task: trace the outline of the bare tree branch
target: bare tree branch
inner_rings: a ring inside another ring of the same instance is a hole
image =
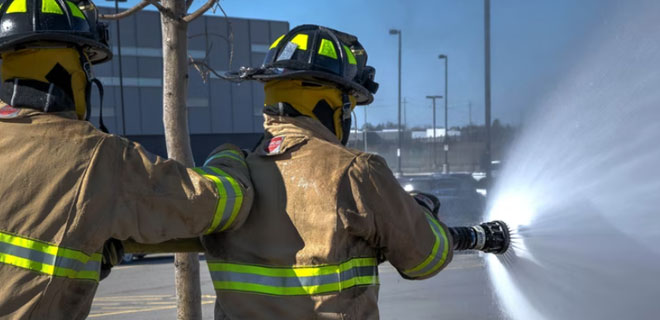
[[[184,17],[183,16],[183,21],[187,23],[188,23],[194,20],[203,14],[210,9],[216,4],[218,0],[208,0],[207,2],[194,12]]]
[[[225,11],[222,6],[218,3],[218,6],[225,18],[230,34],[228,40],[230,47],[230,54],[228,66],[228,70],[232,70],[232,65],[234,53],[234,34],[232,25],[228,18],[228,17]]]
[[[159,3],[158,0],[145,0],[147,1],[158,9],[160,13],[171,19],[175,20],[179,20],[181,18],[176,16],[175,16],[173,12],[170,9],[166,8]]]
[[[218,37],[224,40],[228,43],[229,42],[229,38],[225,36],[218,33],[210,32],[204,32],[206,33],[201,33],[190,35],[189,34],[188,39],[191,39],[204,36],[213,36]]]
[[[208,79],[208,75],[212,73],[213,74],[220,79],[224,77],[221,75],[216,71],[206,62],[202,60],[196,60],[191,57],[189,59],[189,65],[192,65],[200,74],[205,83]]]
[[[194,0],[186,0],[186,12],[188,11],[192,4],[193,4]]]
[[[142,1],[138,3],[138,4],[131,8],[116,14],[100,14],[99,17],[100,19],[109,20],[118,20],[129,16],[136,12],[141,10],[150,4],[151,4],[149,0],[142,0]]]

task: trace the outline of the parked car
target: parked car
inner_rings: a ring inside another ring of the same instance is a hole
[[[429,193],[437,196],[441,203],[439,217],[442,221],[451,226],[460,225],[472,225],[482,222],[485,205],[485,197],[481,194],[477,192],[477,181],[468,173],[456,173],[452,174],[410,175],[403,176],[398,178],[399,182],[406,191],[416,190]]]

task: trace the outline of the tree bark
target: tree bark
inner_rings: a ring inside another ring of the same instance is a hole
[[[186,1],[178,0],[162,0],[162,5],[168,10],[170,14],[161,13],[162,40],[163,54],[163,117],[168,157],[176,160],[190,167],[195,166],[190,145],[186,102],[187,98],[188,72],[187,47],[187,23],[182,20],[186,13]],[[197,253],[176,253],[175,258],[175,278],[177,298],[177,319],[194,320],[202,318],[201,307],[201,296],[199,272],[199,261]]]

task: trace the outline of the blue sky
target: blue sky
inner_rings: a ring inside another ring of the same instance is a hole
[[[407,100],[407,124],[411,126],[430,126],[432,110],[427,95],[444,95],[444,62],[436,57],[440,54],[449,55],[449,126],[468,124],[470,105],[472,110],[472,123],[484,124],[484,101],[483,0],[344,0],[322,1],[296,0],[279,1],[265,0],[225,0],[221,2],[228,16],[289,21],[291,27],[306,23],[319,24],[357,35],[369,54],[369,63],[377,69],[376,79],[380,87],[373,104],[367,107],[369,123],[377,123],[389,121],[396,122],[397,88],[397,37],[387,33],[390,28],[401,29],[403,38],[402,96]],[[586,43],[599,28],[608,23],[615,0],[563,0],[541,1],[515,0],[491,0],[491,13],[492,117],[511,124],[519,124],[540,99],[560,81],[563,73],[568,72]],[[363,110],[357,110],[358,124],[363,124]],[[444,122],[442,110],[438,110],[437,123]],[[196,0],[193,10],[205,1]],[[444,106],[444,101],[439,101],[439,106]]]

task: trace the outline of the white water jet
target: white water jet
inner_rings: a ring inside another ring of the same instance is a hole
[[[499,219],[509,223],[514,230],[511,251],[500,257],[491,256],[488,261],[490,276],[506,315],[514,319],[656,319],[660,313],[660,167],[660,24],[660,3],[652,1],[635,1],[633,5],[624,6],[585,46],[576,57],[574,67],[567,73],[559,86],[550,90],[512,149],[491,198],[488,220]]]

